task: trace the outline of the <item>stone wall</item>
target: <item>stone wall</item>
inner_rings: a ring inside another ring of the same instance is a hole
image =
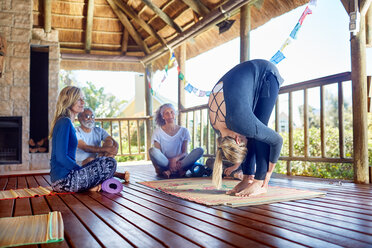
[[[7,53],[5,59],[4,75],[0,80],[0,116],[22,116],[22,164],[0,165],[0,174],[18,171],[26,171],[44,169],[49,169],[49,163],[50,153],[30,154],[28,142],[29,138],[30,106],[30,81],[29,77],[30,69],[30,45],[40,45],[49,46],[49,124],[55,109],[58,87],[59,55],[58,32],[54,31],[48,34],[44,33],[43,29],[32,29],[32,1],[26,0],[0,0],[0,33],[7,39]]]

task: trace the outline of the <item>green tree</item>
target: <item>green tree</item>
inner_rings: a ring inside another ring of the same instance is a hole
[[[104,92],[104,88],[102,87],[98,89],[92,82],[86,82],[87,86],[81,86],[76,80],[73,76],[72,72],[70,71],[61,70],[59,73],[59,89],[69,86],[73,85],[81,88],[85,96],[86,102],[85,106],[93,109],[97,117],[121,117],[120,115],[121,109],[127,101],[118,99],[111,94]]]
[[[58,88],[61,89],[67,86],[76,85],[78,85],[77,84],[74,79],[72,74],[71,71],[60,70],[59,73],[59,79]]]
[[[312,127],[314,127],[319,128],[320,126],[320,116],[321,115],[317,114],[318,110],[313,107],[309,105],[308,108],[308,122],[309,128]],[[303,116],[303,112],[304,106],[302,105],[298,107],[299,112],[300,116]],[[302,124],[303,126],[303,123]]]
[[[98,89],[92,82],[86,82],[87,87],[82,87],[82,90],[85,96],[86,101],[86,105],[94,110],[96,117],[120,117],[120,111],[122,107],[127,101],[123,100],[119,100],[114,96],[112,94],[108,94],[104,92],[104,88],[102,87]]]

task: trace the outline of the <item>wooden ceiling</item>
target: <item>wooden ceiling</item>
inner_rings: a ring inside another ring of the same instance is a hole
[[[232,27],[227,31],[221,34],[215,24],[216,20],[210,17],[215,13],[220,13],[225,5],[238,0],[106,0],[33,0],[33,26],[40,28],[58,30],[61,55],[74,54],[88,60],[87,58],[107,57],[132,58],[131,62],[139,64],[139,60],[147,60],[158,51],[162,49],[166,50],[173,41],[178,40],[182,43],[187,41],[187,59],[195,56],[239,36],[239,10],[237,9],[223,15],[223,19],[232,19],[236,20]],[[301,5],[307,4],[308,0],[252,0],[246,2],[252,5],[251,12],[251,28],[254,29],[264,24],[272,18],[283,14]],[[156,59],[152,59],[155,70],[163,67],[167,60],[168,54],[158,53]],[[189,34],[191,30],[203,20],[207,23],[198,33]],[[208,24],[206,20],[212,19]],[[182,40],[182,36],[188,39]],[[186,37],[188,33],[190,37]]]

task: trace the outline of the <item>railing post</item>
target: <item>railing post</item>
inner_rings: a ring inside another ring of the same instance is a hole
[[[338,82],[338,110],[339,138],[339,143],[340,151],[339,149],[340,157],[343,158],[345,157],[344,145],[344,105],[343,90],[343,86],[342,82]]]
[[[308,105],[308,90],[306,89],[304,89],[304,105],[303,109],[304,127],[304,156],[306,159],[309,155],[309,128]]]
[[[289,92],[289,102],[288,106],[289,120],[288,129],[289,127],[289,157],[293,157],[293,97],[292,92]],[[287,161],[287,175],[291,175],[291,162],[289,161]]]
[[[152,98],[149,85],[152,84],[152,65],[151,63],[146,66],[146,70],[145,74],[149,74],[145,76],[145,86],[144,84],[145,90],[145,105],[146,103],[145,114],[147,116],[152,116],[153,111],[152,106]],[[145,159],[149,161],[148,153],[146,152],[150,149],[151,145],[152,127],[151,119],[146,119],[146,136],[145,134],[146,146]]]
[[[325,158],[325,150],[326,152],[325,145],[326,145],[325,140],[325,109],[324,105],[325,99],[325,90],[323,84],[320,88],[320,128],[321,146],[321,157],[324,158]]]

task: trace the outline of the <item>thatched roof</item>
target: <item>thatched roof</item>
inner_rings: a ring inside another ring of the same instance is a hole
[[[50,19],[51,28],[58,30],[59,34],[60,49],[62,56],[61,68],[70,69],[91,69],[143,71],[143,67],[139,60],[150,62],[150,56],[157,54],[152,60],[154,69],[161,69],[167,61],[168,55],[158,51],[165,51],[168,45],[177,40],[173,48],[187,41],[187,59],[194,57],[204,52],[239,36],[240,24],[240,15],[238,9],[230,12],[230,17],[224,16],[236,20],[229,30],[221,34],[215,24],[217,19],[209,18],[214,13],[219,13],[224,9],[219,7],[224,4],[239,1],[235,0],[226,1],[222,0],[55,0],[51,1],[51,13],[48,13],[48,6],[44,6],[47,1],[41,0],[33,0],[33,26],[46,28]],[[251,24],[253,30],[273,18],[281,15],[301,5],[306,4],[309,0],[252,0],[247,3],[252,4],[251,13]],[[197,32],[191,34],[191,30],[204,20],[212,20]],[[106,56],[111,56],[111,62],[107,62]],[[71,54],[75,54],[77,57],[72,58]],[[51,18],[45,18],[50,14]],[[182,36],[188,39],[182,40]],[[84,53],[87,57],[81,57]]]

